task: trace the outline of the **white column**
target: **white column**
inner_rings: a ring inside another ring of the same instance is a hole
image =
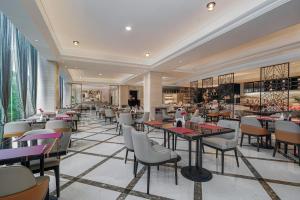
[[[119,107],[122,107],[122,105],[128,105],[129,92],[129,88],[128,85],[120,85],[119,88]]]
[[[144,108],[145,112],[150,112],[150,119],[153,120],[155,119],[155,107],[163,106],[162,105],[162,77],[161,73],[155,72],[148,72],[144,77]]]

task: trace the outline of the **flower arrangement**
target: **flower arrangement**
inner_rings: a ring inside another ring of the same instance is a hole
[[[181,112],[182,117],[183,116],[186,116],[188,113],[185,111]]]
[[[45,111],[41,108],[37,109],[42,113]]]

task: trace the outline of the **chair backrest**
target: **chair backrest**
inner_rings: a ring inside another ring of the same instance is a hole
[[[3,135],[5,138],[10,137],[14,137],[23,135],[23,133],[24,133],[31,130],[31,128],[28,123],[28,122],[23,121],[20,121],[16,122],[9,122],[4,125],[4,131]]]
[[[256,127],[261,128],[262,128],[262,126],[260,122],[259,123],[259,119],[258,121],[255,116],[250,116],[252,117],[248,116],[245,116],[241,118],[241,125],[247,125]]]
[[[143,133],[140,133],[134,130],[133,129],[131,133],[132,137],[133,145],[136,158],[140,161],[142,162],[149,163],[157,163],[168,160],[171,158],[171,151],[167,149],[158,151],[155,151],[155,150],[150,142],[150,141],[147,135]]]
[[[144,112],[143,117],[143,122],[149,121],[150,117],[150,112]]]
[[[227,139],[235,139],[237,142],[239,135],[239,123],[238,121],[228,120],[219,120],[218,124],[216,125],[227,128],[233,129],[236,131],[229,133],[220,135],[219,137],[221,137]]]
[[[120,113],[119,118],[119,123],[123,125],[123,124],[128,125],[132,125],[133,123],[132,117],[131,113]]]
[[[43,200],[46,196],[48,190],[49,184],[49,177],[44,177],[46,176],[35,178],[31,171],[27,168],[23,166],[10,166],[8,167],[0,167],[0,180],[6,180],[0,182],[0,200],[4,200],[11,199],[9,200],[30,199]]]
[[[195,117],[199,117],[199,109],[196,109],[192,116],[192,118]]]
[[[190,122],[197,123],[204,123],[205,121],[205,119],[200,116],[195,116],[197,117],[193,116],[192,117],[190,121]]]
[[[23,191],[36,185],[36,180],[34,176],[31,171],[27,168],[22,166],[10,166],[8,167],[0,167],[0,180],[2,180],[0,183],[0,197],[1,197],[17,193]]]
[[[105,116],[108,117],[113,117],[114,115],[112,109],[105,109],[104,112],[105,112]]]
[[[154,154],[153,149],[148,138],[146,134],[140,133],[134,130],[131,132],[134,149],[135,155],[137,158],[139,160],[143,162],[150,163],[152,163],[153,160],[152,157]]]
[[[62,120],[50,120],[52,121],[48,121],[45,126],[45,129],[50,129],[54,130],[58,132],[70,132],[71,130],[70,125],[66,122]]]
[[[126,125],[122,125],[122,130],[124,141],[124,143],[127,149],[134,150],[132,138],[131,132],[132,134],[133,127]]]
[[[283,121],[279,120],[275,122],[275,131],[277,131],[277,130],[291,133],[300,134],[300,126],[294,123],[295,122],[287,121]]]
[[[169,117],[167,113],[167,110],[163,109],[162,110],[162,117],[164,118],[168,118]]]

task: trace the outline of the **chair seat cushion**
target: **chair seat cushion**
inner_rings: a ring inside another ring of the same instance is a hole
[[[178,155],[173,151],[160,145],[153,145],[154,150],[158,152],[165,153],[170,153],[170,159],[171,159],[177,158]]]
[[[143,121],[144,123],[143,118],[138,118],[140,119],[136,119],[135,122],[138,123],[143,123]]]
[[[227,139],[219,137],[207,137],[209,138],[204,138],[203,141],[204,146],[205,144],[209,146],[215,147],[219,149],[223,149],[223,150],[232,148],[236,147],[237,143],[237,141],[232,139]]]

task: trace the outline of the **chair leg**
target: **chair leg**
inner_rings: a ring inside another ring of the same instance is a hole
[[[119,124],[117,121],[116,132],[118,132]]]
[[[251,135],[248,135],[248,143],[251,144]]]
[[[127,161],[128,152],[128,149],[126,149],[125,160],[125,165]]]
[[[237,149],[235,147],[234,151],[236,159],[237,165],[239,168],[239,162],[237,153]]]
[[[175,136],[175,151],[177,148],[177,136]]]
[[[152,166],[148,165],[147,179],[147,194],[149,194],[150,182],[150,175],[151,167]]]
[[[216,158],[218,158],[218,149],[216,149]]]
[[[157,165],[157,169],[159,172],[159,165]]]
[[[60,171],[59,166],[56,166],[54,169],[56,184],[56,191],[57,197],[60,197]]]
[[[134,161],[133,172],[135,178],[136,176],[136,167],[137,163],[135,155],[134,156]]]
[[[119,135],[121,135],[122,129],[122,125],[120,123],[119,130]]]
[[[240,147],[242,147],[244,134],[242,132],[241,136]]]
[[[288,144],[286,142],[284,145],[284,152],[287,156],[288,148]]]
[[[178,185],[178,181],[177,168],[177,161],[175,161],[174,165],[175,163],[175,184]]]
[[[260,146],[259,140],[259,136],[257,136],[257,152],[259,152],[259,144]]]
[[[300,144],[297,145],[298,149],[298,153],[299,163],[299,167],[300,165]]]
[[[222,152],[222,174],[224,174],[224,151],[220,151]]]
[[[202,152],[205,153],[204,145],[202,145]]]
[[[277,151],[279,143],[278,141],[275,141],[275,144],[273,152],[273,156],[274,158]]]

